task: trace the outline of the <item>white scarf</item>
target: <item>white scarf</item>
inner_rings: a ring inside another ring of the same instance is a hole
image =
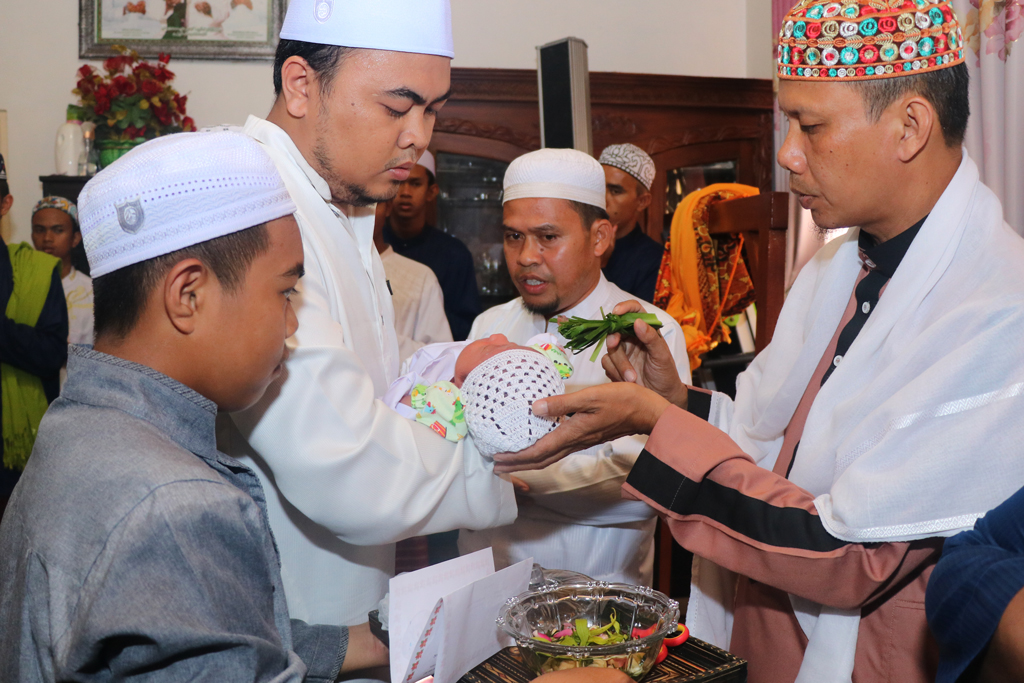
[[[959,169],[926,220],[868,320],[811,407],[789,480],[816,495],[815,506],[826,529],[837,538],[854,543],[906,541],[954,534],[967,528],[1024,484],[1024,243],[1003,220],[1000,202],[979,180],[977,167],[964,150]],[[838,327],[860,268],[857,228],[828,245],[802,270],[783,308],[773,340],[738,379],[735,403],[716,393],[710,421],[728,433],[761,467],[772,468],[781,448],[784,433],[816,367]],[[791,595],[795,612],[809,642],[797,682],[851,680],[860,610],[838,610]],[[702,633],[728,645],[735,576],[705,560],[697,560],[688,619],[700,638]]]

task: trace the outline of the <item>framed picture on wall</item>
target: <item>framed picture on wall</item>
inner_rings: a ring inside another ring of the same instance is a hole
[[[142,57],[156,57],[163,52],[180,59],[273,60],[284,12],[285,0],[80,0],[80,20],[79,57],[84,58],[106,58],[113,55],[112,46],[121,45],[137,51]]]

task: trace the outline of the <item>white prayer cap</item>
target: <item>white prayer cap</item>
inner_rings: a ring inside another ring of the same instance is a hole
[[[504,177],[504,190],[503,203],[516,199],[527,198],[550,198],[570,200],[606,209],[606,196],[604,169],[593,157],[581,151],[570,149],[545,148],[528,153],[517,158],[510,164]]]
[[[564,393],[564,383],[553,363],[545,356],[533,350],[515,349],[500,353],[485,361],[471,371],[461,387],[464,403],[467,427],[479,452],[488,456],[505,452],[517,452],[531,445],[556,427],[560,421],[536,416],[532,411],[532,405],[535,400]]]
[[[450,58],[454,57],[451,21],[450,0],[290,0],[279,38],[319,44],[444,56]]]
[[[434,156],[428,151],[425,150],[417,162],[417,164],[423,167],[431,173],[436,179],[436,168]]]
[[[612,166],[628,173],[638,180],[650,191],[655,175],[655,164],[649,155],[636,145],[625,143],[606,147],[599,158],[599,164]]]
[[[192,133],[166,135],[142,144],[102,171],[86,184],[79,198],[80,225],[92,276],[98,277],[127,266],[264,223],[294,213],[296,209],[273,162],[261,145],[246,135],[235,132]]]

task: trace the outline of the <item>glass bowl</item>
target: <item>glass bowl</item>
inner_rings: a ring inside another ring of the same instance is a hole
[[[527,591],[507,601],[500,611],[497,625],[515,639],[525,664],[538,675],[559,670],[586,667],[616,668],[622,671],[635,680],[640,680],[653,666],[665,636],[676,632],[679,615],[678,603],[660,592],[644,587],[595,581],[564,584]],[[645,636],[610,645],[565,646],[534,638],[535,632],[549,634],[560,630],[579,619],[586,619],[590,631],[610,624],[613,608],[623,633],[632,633],[635,628],[645,631],[653,627],[653,631]]]

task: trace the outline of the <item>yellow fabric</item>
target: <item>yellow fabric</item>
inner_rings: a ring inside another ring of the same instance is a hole
[[[694,210],[705,196],[717,193],[732,193],[736,198],[752,196],[760,193],[757,188],[736,183],[719,183],[697,190],[685,196],[676,209],[671,226],[669,258],[670,262],[668,286],[671,292],[666,311],[681,325],[686,339],[691,371],[697,369],[701,363],[700,356],[713,348],[710,328],[714,325],[722,325],[721,316],[716,320],[705,320],[702,311],[701,295],[697,272],[700,265],[694,221]]]

